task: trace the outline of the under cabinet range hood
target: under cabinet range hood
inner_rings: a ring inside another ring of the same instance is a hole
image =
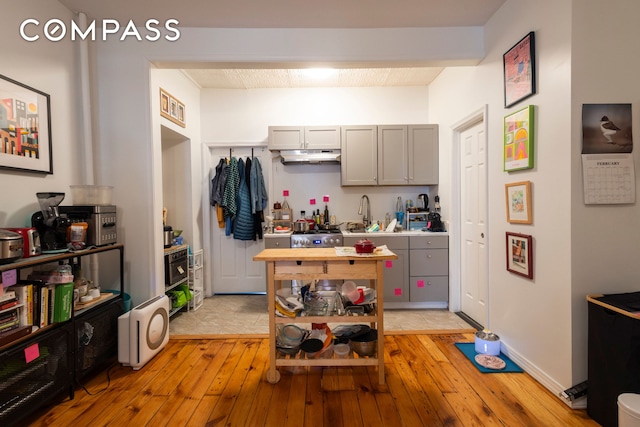
[[[341,151],[337,149],[335,150],[284,150],[280,151],[281,162],[284,164],[340,164]]]

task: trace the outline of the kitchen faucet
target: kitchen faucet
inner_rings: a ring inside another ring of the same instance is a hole
[[[365,199],[366,201],[366,210],[364,215],[363,216],[362,220],[365,227],[366,229],[370,223],[371,219],[370,202],[368,197],[366,194],[361,197],[359,208],[358,211],[358,215],[362,215],[363,214],[363,210]]]

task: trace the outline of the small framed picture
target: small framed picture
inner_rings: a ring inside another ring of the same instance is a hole
[[[530,32],[518,42],[503,55],[504,77],[504,104],[505,108],[512,106],[536,93],[536,76],[535,53],[535,36],[534,32]]]
[[[524,181],[513,183],[505,184],[506,207],[507,219],[508,223],[532,224],[531,181]]]
[[[532,236],[528,235],[508,232],[506,232],[506,267],[508,271],[528,278],[533,280],[533,265]]]
[[[526,169],[530,169],[534,167],[534,106],[530,105],[522,109],[504,117],[504,125],[503,170],[508,172]]]
[[[185,105],[162,88],[160,88],[160,115],[165,118],[182,127],[186,127]]]

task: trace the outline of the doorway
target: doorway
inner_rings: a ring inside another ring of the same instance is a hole
[[[211,294],[243,294],[266,293],[266,270],[263,263],[253,261],[253,257],[265,248],[263,239],[245,241],[234,239],[233,235],[227,236],[224,228],[219,227],[216,209],[209,207],[210,213],[211,263],[213,267],[211,271],[212,284],[211,289]],[[210,181],[215,175],[215,168],[221,159],[232,157],[245,159],[251,157],[259,159],[262,169],[265,185],[269,185],[269,172],[271,168],[271,157],[264,147],[256,148],[249,147],[217,148],[211,147],[210,152],[211,156],[210,173]]]
[[[459,308],[463,316],[484,327],[488,326],[489,297],[488,288],[488,245],[487,174],[487,156],[486,105],[454,126],[454,131],[458,166],[455,170],[457,186],[459,214],[459,233],[456,239],[456,245],[459,251]]]

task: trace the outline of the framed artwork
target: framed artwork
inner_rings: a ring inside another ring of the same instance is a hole
[[[508,184],[505,184],[506,205],[507,219],[508,223],[532,224],[531,183],[530,181],[525,181]]]
[[[504,79],[504,104],[505,108],[512,106],[536,93],[535,39],[534,32],[530,32],[518,42],[503,55]]]
[[[185,105],[162,88],[160,88],[160,112],[161,116],[183,127],[186,127]]]
[[[532,236],[528,235],[508,232],[506,232],[506,267],[508,271],[528,278],[533,280],[533,265]]]
[[[504,119],[504,150],[503,154],[504,158],[503,166],[503,170],[508,172],[525,169],[529,169],[534,167],[534,106],[530,105],[522,109],[508,115]]]
[[[45,93],[4,76],[0,74],[0,168],[46,174],[53,174],[50,108],[50,96]]]

